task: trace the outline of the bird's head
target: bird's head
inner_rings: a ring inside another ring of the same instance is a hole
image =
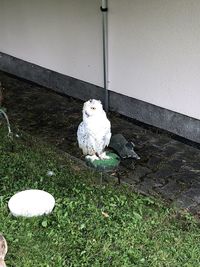
[[[88,101],[84,103],[83,110],[83,118],[88,119],[86,118],[90,118],[92,117],[102,115],[100,114],[104,113],[104,111],[100,100],[91,99],[89,100]]]

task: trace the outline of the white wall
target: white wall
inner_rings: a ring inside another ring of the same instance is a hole
[[[200,0],[108,0],[109,6],[109,89],[189,116],[200,119],[200,110],[199,106],[200,94]],[[103,86],[102,59],[102,42],[100,0],[33,0],[0,0],[0,51],[53,70],[97,85]]]
[[[0,0],[0,51],[8,54],[64,74],[92,83],[99,85],[103,85],[102,58],[102,34],[101,23],[100,0],[41,0]]]
[[[109,65],[110,63],[109,71],[110,89],[129,96],[196,118],[200,119],[200,0],[109,0]]]

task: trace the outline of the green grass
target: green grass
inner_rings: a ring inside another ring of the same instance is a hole
[[[8,242],[9,251],[6,258],[8,267],[59,267],[63,266],[114,267],[139,266],[152,267],[167,266],[172,267],[189,266],[200,266],[199,256],[200,252],[199,242],[200,238],[200,228],[193,218],[186,213],[179,214],[174,210],[168,208],[153,199],[135,194],[129,188],[122,186],[116,186],[112,184],[98,185],[98,175],[91,171],[85,170],[51,147],[43,146],[32,138],[26,136],[15,141],[14,151],[11,151],[11,145],[2,126],[1,125],[0,133],[0,230],[5,236]],[[56,198],[56,207],[51,215],[34,218],[15,218],[9,212],[7,205],[9,199],[15,192],[30,188],[34,188],[46,190]],[[46,176],[49,169],[56,174],[50,177]]]

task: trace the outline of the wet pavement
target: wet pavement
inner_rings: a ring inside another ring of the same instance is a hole
[[[135,150],[142,159],[136,161],[131,159],[122,160],[117,170],[112,175],[116,176],[124,182],[131,184],[135,190],[145,194],[161,197],[168,202],[178,207],[187,209],[195,214],[200,215],[200,150],[177,140],[166,134],[153,131],[137,124],[131,120],[112,112],[107,115],[112,123],[112,134],[122,133],[128,141],[133,141],[136,146]],[[82,108],[83,102],[69,97],[60,95],[52,91],[37,85],[15,78],[0,71],[0,80],[4,86],[3,97],[3,106],[7,109],[7,113],[10,119],[11,124],[28,133],[54,145],[58,148],[80,159],[85,160],[77,146],[76,134],[77,128],[82,119]]]

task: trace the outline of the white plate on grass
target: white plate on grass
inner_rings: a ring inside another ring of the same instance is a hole
[[[29,190],[22,191],[17,193],[11,197],[8,203],[8,206],[11,212],[14,216],[22,216],[27,217],[40,216],[42,215],[51,213],[55,205],[55,200],[53,196],[47,192],[42,190],[31,189]]]

